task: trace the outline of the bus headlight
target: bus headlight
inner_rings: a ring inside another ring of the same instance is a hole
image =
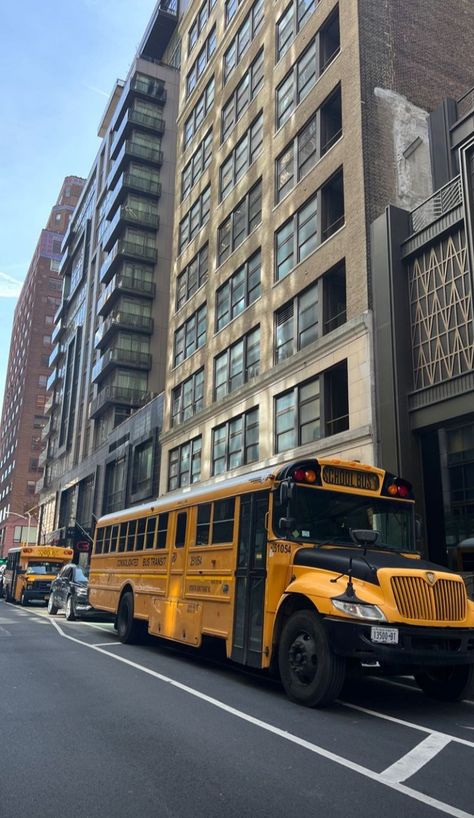
[[[385,615],[378,606],[359,602],[351,602],[338,599],[331,599],[333,606],[347,615],[354,618],[381,621],[387,621]]]

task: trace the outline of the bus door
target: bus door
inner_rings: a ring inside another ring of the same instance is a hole
[[[263,628],[266,567],[266,548],[267,534],[265,521],[269,498],[268,492],[258,492],[241,497],[237,561],[235,576],[235,595],[233,640],[231,657],[234,661],[255,667],[261,667],[261,659]]]
[[[188,517],[188,511],[177,511],[175,517],[174,536],[171,551],[170,560],[171,558],[168,591],[168,599],[182,599],[184,594],[183,582],[185,566],[186,536]]]

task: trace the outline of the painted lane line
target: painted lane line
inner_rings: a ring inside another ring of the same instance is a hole
[[[117,641],[116,642],[100,643],[95,644],[94,647],[98,647],[115,646],[122,646],[122,643]]]
[[[457,818],[474,818],[474,814],[466,812],[423,793],[417,791],[399,782],[394,782],[380,774],[373,771],[308,741],[248,714],[212,697],[160,673],[123,657],[111,653],[98,646],[90,645],[80,639],[67,635],[55,621],[51,623],[62,637],[102,654],[113,660],[118,661],[144,673],[209,704],[227,713],[309,751],[391,789],[425,805],[430,806],[439,811]]]
[[[405,755],[381,773],[384,778],[394,782],[402,782],[411,777],[429,762],[442,750],[450,743],[450,738],[431,734]]]
[[[399,688],[407,689],[420,695],[424,695],[422,690],[415,685],[411,685],[393,680],[380,677],[377,677],[377,681],[392,686],[401,687]],[[459,703],[471,705],[474,705],[474,701],[468,699],[464,699]]]
[[[410,722],[373,710],[340,700],[336,700],[343,706],[358,711],[374,717],[382,719],[407,727],[432,735],[447,739],[450,741],[462,744],[474,748],[474,742],[430,728],[414,723]]]

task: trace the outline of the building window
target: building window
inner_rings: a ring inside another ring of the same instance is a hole
[[[221,143],[226,140],[235,125],[263,85],[264,71],[264,53],[262,48],[252,63],[232,94],[226,102],[222,109],[221,122]]]
[[[185,122],[184,131],[184,148],[186,148],[209,112],[213,104],[214,99],[215,87],[214,77],[213,76],[197,101],[191,113]]]
[[[262,151],[263,135],[263,112],[261,112],[221,166],[220,171],[220,185],[219,194],[221,200],[230,192]]]
[[[294,298],[283,305],[275,314],[275,332],[274,353],[275,363],[279,363],[314,341],[323,334],[327,333],[344,323],[346,319],[346,304],[345,267],[344,262],[328,272],[316,282]]]
[[[243,0],[225,0],[225,21],[227,25],[233,18],[237,12],[238,9]]]
[[[191,25],[188,32],[188,57],[194,47],[200,34],[203,30],[209,18],[209,16],[217,1],[218,0],[204,0],[206,1],[202,4]]]
[[[275,453],[280,453],[318,440],[349,428],[347,377],[347,362],[345,361],[326,372],[277,396],[275,400]]]
[[[326,21],[313,40],[296,62],[276,90],[276,124],[277,130],[286,122],[297,106],[308,94],[331,61],[335,58],[340,48],[339,13],[337,8]]]
[[[140,493],[140,494],[151,493],[153,481],[154,449],[154,445],[153,438],[141,444],[136,446],[133,457],[132,482],[131,490],[133,494]]]
[[[264,17],[264,4],[263,0],[256,0],[242,24],[239,28],[230,45],[225,51],[223,61],[223,82],[226,83],[232,72],[240,62],[260,28]]]
[[[344,203],[342,170],[340,170],[310,199],[291,217],[283,224],[275,234],[275,276],[277,281],[283,278],[298,264],[310,255],[321,242],[325,240],[344,224]]]
[[[205,344],[206,340],[207,307],[205,303],[182,324],[175,333],[174,342],[174,366],[176,366],[189,357],[198,349]]]
[[[259,250],[251,257],[218,289],[216,295],[216,331],[219,331],[251,304],[260,296],[261,276],[261,251]]]
[[[277,22],[276,27],[276,60],[278,61],[287,51],[301,29],[315,10],[318,4],[318,0],[293,0]]]
[[[222,264],[225,259],[236,249],[261,222],[262,208],[262,184],[260,179],[237,205],[222,224],[218,227],[218,264]]]
[[[38,386],[42,387],[46,387],[47,381],[48,379],[46,375],[40,375],[38,378]]]
[[[186,486],[200,480],[201,472],[201,456],[202,438],[200,436],[170,451],[169,456],[168,485],[168,490],[170,491],[177,488]]]
[[[200,195],[181,221],[179,229],[179,252],[181,253],[183,250],[192,240],[207,222],[210,214],[210,197],[211,189],[209,185]]]
[[[204,405],[204,369],[202,368],[184,381],[175,388],[172,393],[171,424],[175,426],[186,421],[202,409]]]
[[[259,410],[256,408],[231,419],[213,430],[212,451],[212,474],[217,475],[229,470],[258,460],[259,452]]]
[[[27,481],[27,493],[30,495],[34,495],[36,492],[36,485],[35,481]]]
[[[212,128],[203,139],[182,172],[181,177],[181,201],[187,196],[195,184],[209,165],[212,157]]]
[[[317,112],[313,115],[276,161],[276,183],[275,187],[277,203],[312,169],[326,151],[332,146],[342,133],[341,93],[339,85]]]
[[[195,88],[200,77],[203,73],[216,49],[216,26],[214,26],[208,36],[196,59],[187,75],[186,82],[186,93],[188,97]]]
[[[260,328],[257,327],[216,357],[214,363],[214,400],[218,401],[251,379],[259,374],[260,354]]]
[[[208,244],[206,243],[178,277],[177,284],[176,308],[178,311],[207,280],[208,276]]]

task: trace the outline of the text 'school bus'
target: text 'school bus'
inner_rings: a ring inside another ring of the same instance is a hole
[[[322,458],[297,462],[165,496],[153,502],[102,517],[97,525],[90,574],[90,600],[93,607],[115,613],[119,637],[125,643],[134,641],[145,626],[154,635],[199,647],[205,635],[225,639],[227,658],[255,668],[278,669],[289,698],[310,706],[321,706],[337,697],[350,665],[373,665],[390,674],[411,673],[427,695],[444,700],[455,700],[466,694],[474,678],[474,603],[469,601],[462,576],[423,560],[416,551],[414,505],[411,484],[380,469],[355,462]]]
[[[48,600],[52,581],[64,565],[72,560],[73,554],[73,549],[51,546],[43,546],[30,545],[9,549],[4,577],[4,595],[9,602],[17,601],[26,606],[30,600]]]

